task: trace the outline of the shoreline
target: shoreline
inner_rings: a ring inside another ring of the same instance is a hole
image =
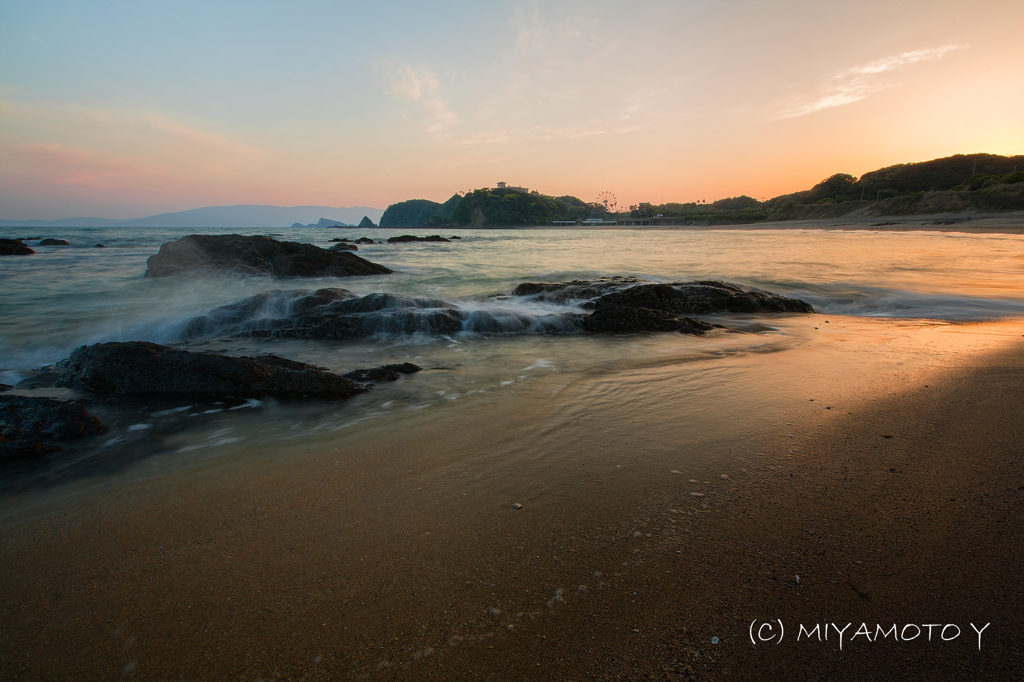
[[[778,355],[775,363],[744,359],[773,390],[760,418],[690,441],[702,428],[663,419],[633,428],[650,408],[558,400],[567,393],[604,395],[602,376],[564,387],[543,382],[491,427],[480,429],[493,406],[433,417],[417,412],[401,433],[382,429],[348,458],[315,449],[284,462],[213,462],[189,472],[52,500],[19,522],[10,516],[0,532],[5,650],[0,665],[8,679],[142,677],[332,679],[639,679],[655,674],[672,679],[763,679],[765,669],[791,677],[856,674],[896,680],[957,669],[981,679],[1002,679],[1021,662],[1013,637],[1021,631],[1022,590],[1013,567],[1024,561],[1021,461],[1024,382],[1022,322],[936,324],[832,318],[826,335]],[[744,629],[752,617],[797,622],[992,622],[982,654],[974,654],[964,636],[944,648],[918,642],[851,647],[840,653],[824,646],[749,647]],[[646,393],[671,399],[679,380],[640,365],[613,387],[647,384]],[[705,451],[679,460],[678,447]]]
[[[829,230],[885,231],[890,232],[913,231],[977,234],[1024,234],[1024,211],[1015,211],[1003,213],[965,211],[958,213],[944,213],[886,216],[860,216],[784,221],[767,221],[743,224],[642,226],[624,225],[598,226],[556,226],[542,225],[517,228],[478,228],[483,229],[529,229],[533,230],[556,229],[580,230],[695,231],[748,230],[759,231],[800,229]],[[938,221],[951,224],[934,224]],[[424,228],[403,228],[408,229],[428,229]]]

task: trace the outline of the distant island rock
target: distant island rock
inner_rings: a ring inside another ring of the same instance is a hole
[[[35,251],[22,243],[21,241],[9,239],[0,239],[0,256],[21,255],[31,255],[35,254]]]
[[[359,228],[376,228],[377,226],[368,216],[364,216],[358,225]]]
[[[147,342],[112,342],[80,347],[55,366],[61,373],[54,385],[122,395],[183,394],[224,397],[230,396],[243,398],[267,396],[301,398],[348,398],[367,389],[350,380],[322,368],[272,355],[253,357],[235,357],[203,352],[191,352]]]
[[[335,220],[322,218],[316,223],[307,224],[295,223],[290,226],[293,228],[341,228],[354,227],[354,225]],[[364,215],[364,220],[366,219]]]
[[[267,274],[279,277],[336,277],[365,276],[392,273],[390,269],[346,252],[334,252],[312,245],[293,242],[282,242],[263,236],[221,235],[191,235],[161,245],[159,252],[148,259],[145,277],[159,277],[199,270],[222,270],[255,274]]]

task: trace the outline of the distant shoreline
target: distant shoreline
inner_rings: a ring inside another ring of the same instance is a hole
[[[376,227],[372,228],[342,227],[329,229],[355,230],[362,229],[371,233],[377,230],[414,230],[440,234],[471,230],[522,229],[535,230],[573,230],[586,231],[609,230],[665,231],[772,230],[811,229],[822,230],[860,230],[893,232],[912,231],[928,231],[976,234],[1024,234],[1024,210],[1000,213],[964,211],[959,213],[940,213],[894,216],[854,216],[800,220],[708,225],[609,225],[595,226],[573,225],[527,225],[476,227],[451,225],[428,227]],[[220,230],[224,233],[240,230],[286,230],[297,229],[289,226],[273,227],[207,227],[179,226],[171,229]],[[47,235],[57,234],[61,228],[79,229],[92,226],[75,226],[65,225],[49,229]],[[7,229],[40,230],[40,226],[6,226]],[[139,229],[153,229],[139,226]]]
[[[958,213],[944,213],[898,216],[865,216],[786,221],[767,221],[754,223],[707,225],[664,225],[644,226],[622,225],[594,226],[562,226],[540,225],[517,228],[482,228],[487,229],[554,229],[587,230],[700,231],[735,230],[778,230],[803,229],[891,231],[930,231],[978,234],[1024,234],[1024,211],[1001,213],[965,212]]]

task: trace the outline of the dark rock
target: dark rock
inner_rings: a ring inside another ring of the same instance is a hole
[[[94,248],[108,248],[104,245],[99,243],[97,244],[96,244]]]
[[[0,239],[0,256],[11,255],[31,255],[35,253],[34,250],[26,246],[20,241],[8,239]]]
[[[392,294],[380,293],[359,297],[344,289],[322,289],[312,292],[300,291],[270,291],[212,310],[208,314],[189,320],[182,334],[183,338],[219,335],[251,337],[315,338],[344,339],[391,333],[409,334],[413,333],[450,334],[461,331],[464,314],[460,309],[442,300],[409,297]]]
[[[714,281],[702,281],[676,284],[642,284],[603,295],[594,302],[594,312],[583,320],[583,329],[589,332],[620,332],[673,331],[701,335],[716,326],[684,316],[688,314],[706,314],[726,312],[745,313],[814,312],[811,306],[805,302],[755,290],[746,290],[732,284]]]
[[[271,355],[255,357],[235,357],[181,350],[146,342],[106,343],[80,347],[57,365],[63,372],[54,385],[125,395],[164,394],[198,394],[209,396],[257,397],[261,396],[335,398],[346,398],[366,389],[345,378],[317,367]]]
[[[375,243],[373,239],[366,237],[361,237],[353,241],[357,244],[373,244]]]
[[[327,241],[331,242],[348,242],[353,241],[347,238],[333,238]]]
[[[79,402],[42,397],[12,396],[0,396],[0,461],[20,459],[34,459],[58,449],[48,441],[64,441],[105,432],[107,428],[95,417],[90,415]]]
[[[582,325],[584,330],[591,333],[625,333],[648,332],[666,332],[673,331],[697,335],[701,335],[718,326],[688,317],[674,315],[664,311],[645,308],[610,307],[596,311],[583,319]]]
[[[648,281],[633,277],[605,277],[599,279],[552,283],[544,282],[529,282],[518,285],[512,292],[514,296],[536,296],[536,300],[561,303],[572,300],[583,300],[592,299],[610,292],[624,289]]]
[[[613,307],[641,307],[679,314],[708,314],[725,312],[736,313],[814,313],[813,308],[805,302],[762,291],[745,289],[733,284],[719,281],[698,281],[683,283],[641,285],[604,295],[595,302],[595,311]]]
[[[354,244],[343,242],[334,245],[327,250],[334,252],[353,251],[357,251],[358,247]]]
[[[146,277],[157,277],[198,270],[208,269],[280,276],[319,277],[331,276],[335,277],[362,276],[392,273],[390,269],[363,259],[351,253],[329,251],[313,245],[279,241],[263,236],[219,235],[190,235],[173,242],[164,243],[157,254],[148,259]]]
[[[364,216],[358,225],[359,228],[376,228],[377,226],[374,222],[367,217],[369,216]]]
[[[403,363],[399,364],[383,365],[376,368],[355,370],[344,375],[345,377],[353,380],[362,382],[369,381],[393,381],[399,379],[402,373],[407,374],[421,371],[422,368],[412,363]]]
[[[66,240],[50,238],[46,238],[48,239],[43,239],[40,243],[41,246],[68,246],[70,245]]]
[[[454,235],[453,235],[448,238],[451,240],[458,240],[462,239],[461,237]]]
[[[388,238],[387,242],[390,243],[417,242],[450,242],[450,240],[444,238],[439,235],[432,235],[425,237],[420,237],[412,235],[402,235],[400,236]]]
[[[14,387],[13,386],[5,384],[0,384],[0,392],[4,392],[12,389]]]

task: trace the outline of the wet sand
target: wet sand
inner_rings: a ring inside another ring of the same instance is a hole
[[[1011,679],[1023,669],[1024,587],[1018,577],[1024,561],[1024,324],[1017,322],[945,325],[882,323],[835,317],[809,344],[772,357],[738,359],[752,368],[750,394],[678,393],[687,376],[636,365],[614,381],[599,376],[567,386],[539,384],[515,403],[495,402],[439,415],[414,412],[401,432],[383,429],[338,443],[338,453],[315,449],[287,460],[216,462],[171,476],[53,492],[34,503],[5,499],[0,545],[1,676],[6,679],[567,679]],[[849,639],[861,624],[958,624],[961,636],[941,642],[941,629],[906,642]],[[852,623],[840,652],[832,630],[828,642],[797,640],[798,625]],[[782,621],[787,633],[782,643],[750,644],[748,627],[754,621]],[[735,413],[697,410],[701,401],[729,404]],[[987,627],[979,651],[970,623]],[[710,367],[708,388],[730,367]]]

